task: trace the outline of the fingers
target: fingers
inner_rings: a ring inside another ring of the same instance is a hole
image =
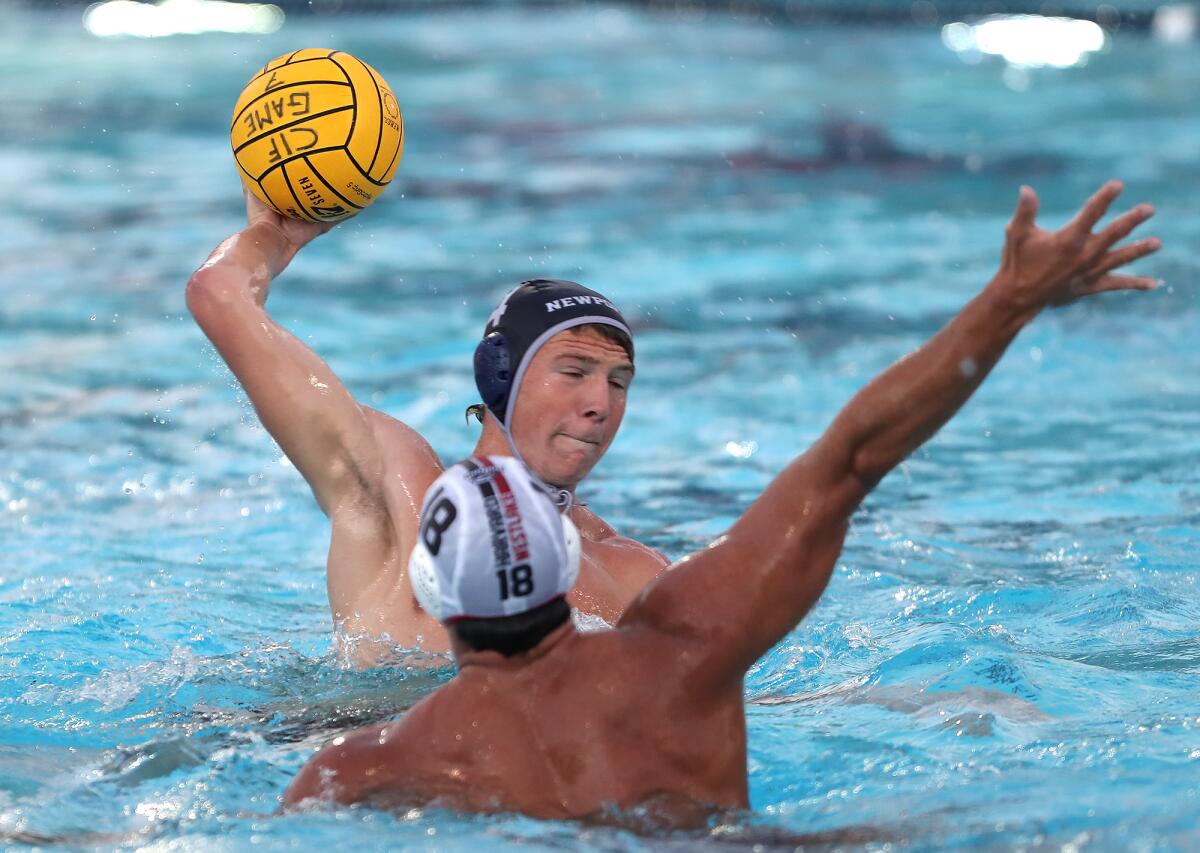
[[[1023,185],[1020,190],[1017,208],[1009,228],[1010,232],[1016,230],[1025,230],[1033,227],[1039,206],[1039,201],[1037,195],[1031,187]]]
[[[1104,215],[1112,203],[1124,189],[1123,183],[1115,179],[1106,183],[1088,200],[1075,217],[1063,230],[1071,233],[1078,238],[1086,238]]]
[[[1152,237],[1137,241],[1120,249],[1109,252],[1100,259],[1097,264],[1087,271],[1088,276],[1104,275],[1111,271],[1155,252],[1161,248],[1161,242],[1158,238]]]
[[[243,184],[243,191],[246,209],[248,218],[251,218],[264,207],[263,203]]]
[[[1117,218],[1098,235],[1097,243],[1102,252],[1126,237],[1139,225],[1153,216],[1155,211],[1151,205],[1142,203],[1138,205]]]
[[[1158,289],[1161,285],[1160,280],[1150,277],[1146,277],[1126,275],[1106,275],[1088,287],[1086,291],[1087,295],[1104,292],[1123,290],[1149,291]]]

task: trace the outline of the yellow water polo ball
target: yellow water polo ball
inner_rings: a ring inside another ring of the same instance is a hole
[[[352,54],[329,49],[304,49],[273,59],[248,83],[237,100],[230,131],[234,158],[245,184],[258,198],[285,216],[306,221],[336,221],[353,216],[376,200],[392,179],[402,154],[404,139],[403,118],[393,91],[377,72]]]

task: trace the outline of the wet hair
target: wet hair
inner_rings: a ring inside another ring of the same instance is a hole
[[[570,608],[564,597],[559,597],[526,612],[511,616],[481,619],[461,618],[448,623],[448,628],[463,644],[476,651],[496,651],[506,657],[511,657],[528,651],[536,646],[551,632],[560,626],[570,618]]]
[[[630,337],[621,329],[606,323],[589,323],[565,330],[573,334],[578,334],[586,330],[590,330],[604,339],[621,347],[629,358],[633,361],[633,343]],[[467,407],[464,414],[467,421],[474,417],[479,423],[483,423],[485,416],[486,408],[483,403],[476,403]]]

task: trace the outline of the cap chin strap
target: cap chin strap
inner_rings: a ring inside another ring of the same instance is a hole
[[[570,491],[547,483],[536,473],[523,457],[517,447],[515,441],[506,425],[502,423],[490,408],[485,406],[486,416],[491,417],[502,433],[513,455],[527,470],[533,483],[548,493],[562,514],[567,514],[578,503]]]

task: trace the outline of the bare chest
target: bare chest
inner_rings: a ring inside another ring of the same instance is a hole
[[[579,579],[570,598],[572,605],[582,612],[602,618],[610,624],[614,623],[643,588],[666,569],[666,561],[658,552],[636,541],[617,536],[612,536],[602,540],[583,539]]]

